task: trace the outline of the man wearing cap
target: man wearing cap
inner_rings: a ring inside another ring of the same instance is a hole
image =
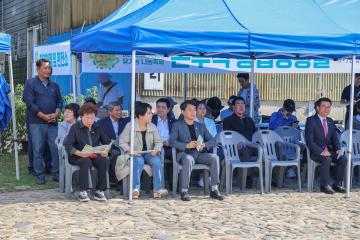
[[[249,74],[247,73],[237,73],[237,78],[241,86],[241,88],[238,93],[237,96],[241,97],[244,99],[245,103],[245,114],[246,116],[250,116],[250,103],[251,95],[250,97],[251,89],[251,85],[249,79]],[[259,92],[255,84],[254,87],[254,107],[253,111],[254,115],[253,119],[256,124],[260,121],[260,117],[258,112],[260,107],[260,97]]]
[[[101,84],[97,97],[98,107],[106,107],[109,103],[113,102],[117,102],[121,104],[123,103],[123,96],[124,96],[122,88],[116,82],[112,82],[111,80],[111,76],[108,74],[103,73],[105,74],[99,74],[98,82]]]
[[[276,129],[277,127],[284,126],[291,126],[295,128],[298,128],[298,122],[296,116],[292,114],[295,110],[295,102],[291,99],[286,99],[283,104],[283,108],[279,109],[279,111],[272,113],[271,117],[270,118],[269,129],[272,130]]]
[[[298,121],[295,115],[291,114],[295,111],[295,102],[291,99],[286,99],[283,104],[283,108],[280,108],[279,111],[272,113],[272,114],[270,118],[269,128],[270,130],[274,130],[279,127],[282,126],[291,126],[295,128],[298,128]],[[281,159],[285,159],[287,155],[290,155],[295,154],[289,150],[289,149],[281,147],[280,143],[277,148],[279,158]],[[288,169],[287,173],[287,177],[290,178],[294,178],[296,177],[296,173],[295,168],[292,167]],[[304,153],[305,149],[305,146],[301,145],[300,144],[301,150],[301,152]],[[304,155],[303,161],[305,161],[305,158],[306,154],[302,154]]]

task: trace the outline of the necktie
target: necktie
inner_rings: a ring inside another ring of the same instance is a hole
[[[326,119],[323,119],[322,125],[323,127],[325,139],[327,137],[328,133],[328,128]]]
[[[326,119],[323,119],[322,124],[325,138],[325,140],[328,134],[328,128]],[[325,148],[323,149],[327,151],[328,149],[326,145],[326,142],[325,144]]]

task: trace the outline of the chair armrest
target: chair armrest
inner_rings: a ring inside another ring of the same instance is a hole
[[[165,151],[163,146],[161,149],[160,156],[162,163],[164,163],[165,157]]]
[[[172,156],[173,166],[176,166],[178,164],[177,162],[177,158],[176,154],[177,156],[176,149],[177,148],[172,147]]]

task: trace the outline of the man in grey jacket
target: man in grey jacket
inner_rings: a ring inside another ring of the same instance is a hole
[[[182,120],[179,120],[173,124],[170,137],[170,143],[172,147],[176,148],[177,152],[177,161],[182,164],[181,185],[181,200],[190,202],[191,198],[188,191],[191,173],[195,163],[197,163],[209,165],[211,177],[211,188],[210,197],[220,200],[225,199],[219,192],[218,188],[219,178],[219,157],[215,154],[209,153],[205,150],[209,150],[216,146],[216,143],[214,139],[203,124],[194,121],[196,117],[196,101],[188,100],[181,104],[180,108],[184,117]],[[199,140],[203,138],[203,141]]]

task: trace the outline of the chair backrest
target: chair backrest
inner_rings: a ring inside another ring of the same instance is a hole
[[[237,132],[233,131],[221,131],[217,136],[218,143],[221,144],[222,147],[224,151],[224,155],[227,161],[228,160],[239,160],[238,150],[237,147],[238,143],[242,142],[247,143],[245,142],[249,142],[246,138]]]
[[[65,164],[69,164],[68,160],[68,156],[66,151],[64,147],[61,148],[62,153],[62,157],[63,159]]]
[[[352,149],[352,157],[355,158],[360,158],[360,131],[358,130],[353,130]],[[349,145],[349,136],[350,132],[351,131],[347,130],[343,132],[340,137],[340,144],[343,146],[341,147],[347,148]]]
[[[285,142],[292,143],[299,143],[302,139],[301,134],[301,130],[294,128],[290,126],[281,126],[273,130],[281,137],[282,137]]]
[[[275,131],[269,130],[260,130],[256,132],[255,132],[252,138],[252,142],[255,143],[259,144],[262,146],[265,156],[269,159],[278,159],[276,153],[276,143],[279,142],[283,143],[284,141]]]

